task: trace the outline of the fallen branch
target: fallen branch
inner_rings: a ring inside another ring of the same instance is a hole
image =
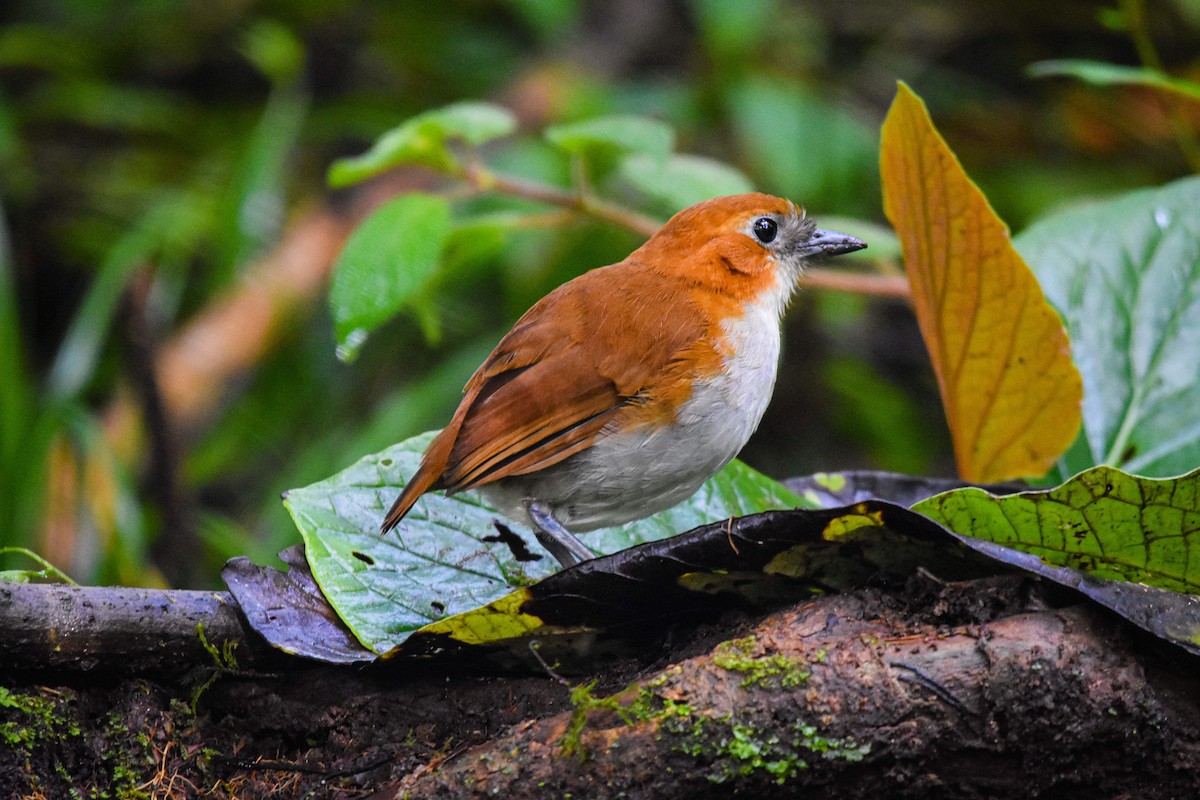
[[[745,638],[727,641],[602,700],[576,692],[574,709],[524,724],[435,768],[414,771],[396,790],[395,798],[629,796],[642,798],[772,796],[782,790],[821,798],[1048,796],[1190,797],[1196,790],[1200,682],[1193,673],[1156,677],[1129,633],[1104,614],[1087,606],[1010,616],[985,624],[952,627],[908,624],[858,595],[822,599],[770,617]]]
[[[125,673],[185,670],[213,663],[204,642],[219,652],[229,641],[237,644],[238,661],[244,667],[262,660],[267,652],[247,626],[238,607],[227,593],[218,592],[0,583],[0,670],[115,670]]]
[[[215,796],[261,797],[356,796],[425,798],[607,796],[653,798],[792,795],[835,798],[1022,797],[1194,797],[1200,766],[1200,678],[1193,659],[1088,604],[1047,611],[1028,578],[1005,576],[955,585],[916,578],[902,594],[867,590],[825,597],[768,616],[749,629],[736,622],[700,632],[681,630],[647,659],[661,659],[655,668],[630,660],[595,664],[599,686],[585,679],[566,687],[547,676],[483,677],[468,652],[453,662],[334,667],[279,656],[269,675],[243,671],[260,661],[227,598],[216,593],[3,586],[0,595],[0,681],[22,704],[48,703],[85,753],[61,762],[64,739],[46,735],[0,756],[0,787],[116,785],[96,782],[89,742],[117,737],[130,754],[140,753],[136,732],[152,729],[150,760],[128,758],[133,775],[150,762],[160,774],[211,786],[214,768],[233,790]],[[226,671],[200,695],[178,673],[214,662],[194,631],[203,620],[210,645],[239,640],[237,674]],[[88,674],[125,675],[155,661],[164,669],[124,680],[88,680]],[[73,785],[57,764],[80,764]],[[13,610],[37,611],[14,629]],[[124,593],[125,607],[107,602]]]

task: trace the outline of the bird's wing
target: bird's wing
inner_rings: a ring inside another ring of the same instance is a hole
[[[420,494],[439,487],[455,492],[548,467],[590,446],[602,429],[623,411],[645,401],[647,384],[668,373],[688,368],[679,357],[703,344],[706,322],[692,306],[688,291],[627,262],[583,274],[545,297],[520,319],[466,385],[464,397],[451,422],[432,442],[419,468],[389,513],[383,528],[390,528],[404,516]],[[622,287],[614,303],[613,286]]]

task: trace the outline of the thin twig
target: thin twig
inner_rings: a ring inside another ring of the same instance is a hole
[[[859,294],[908,300],[911,296],[911,289],[907,278],[901,275],[877,275],[865,273],[854,273],[816,267],[805,270],[802,282],[804,286],[823,290],[849,292]]]
[[[528,648],[532,654],[539,663],[548,676],[560,684],[568,688],[572,688],[571,683],[556,671],[553,668],[544,658],[539,651],[540,645],[540,641],[533,640],[528,643]]]
[[[514,176],[497,173],[488,169],[478,159],[468,158],[461,174],[477,191],[495,191],[512,196],[543,202],[578,212],[606,221],[647,237],[652,235],[663,225],[660,221],[597,198],[587,193],[577,193]],[[875,296],[905,299],[911,297],[907,279],[901,275],[876,275],[811,268],[805,274],[805,284],[813,288]]]
[[[661,228],[662,222],[588,195],[570,191],[514,176],[493,172],[476,160],[469,159],[460,175],[479,191],[495,191],[517,197],[539,201],[569,209],[612,223],[648,237]]]

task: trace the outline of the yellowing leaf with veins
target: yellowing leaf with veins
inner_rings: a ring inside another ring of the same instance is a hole
[[[1080,426],[1082,381],[1070,357],[1069,341],[1059,317],[1047,302],[1035,277],[1012,245],[1008,231],[934,127],[922,100],[902,82],[882,128],[881,166],[885,212],[901,240],[917,318],[935,370],[954,445],[959,474],[965,479],[982,482],[1043,475],[1074,440]]]

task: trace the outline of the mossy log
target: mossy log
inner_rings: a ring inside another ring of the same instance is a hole
[[[730,795],[848,798],[1196,796],[1200,783],[1200,679],[1194,658],[1085,603],[1049,608],[1037,581],[1008,575],[958,585],[917,578],[901,593],[865,590],[813,600],[754,620],[736,615],[696,631],[678,630],[655,654],[597,666],[594,675],[560,681],[549,668],[536,675],[486,675],[481,664],[391,664],[338,668],[281,656],[265,661],[226,605],[205,606],[215,641],[240,641],[237,663],[222,663],[194,641],[195,619],[154,608],[151,628],[144,615],[121,612],[134,642],[155,658],[140,658],[130,644],[77,653],[73,661],[28,631],[4,641],[32,649],[21,659],[8,652],[0,680],[0,796],[100,796],[138,789],[148,796],[389,798],[536,797],[724,798]],[[154,646],[146,631],[163,636],[162,613],[192,636],[183,646]],[[68,625],[74,638],[106,613],[107,605],[90,603],[92,616]],[[53,661],[35,669],[38,652]]]

